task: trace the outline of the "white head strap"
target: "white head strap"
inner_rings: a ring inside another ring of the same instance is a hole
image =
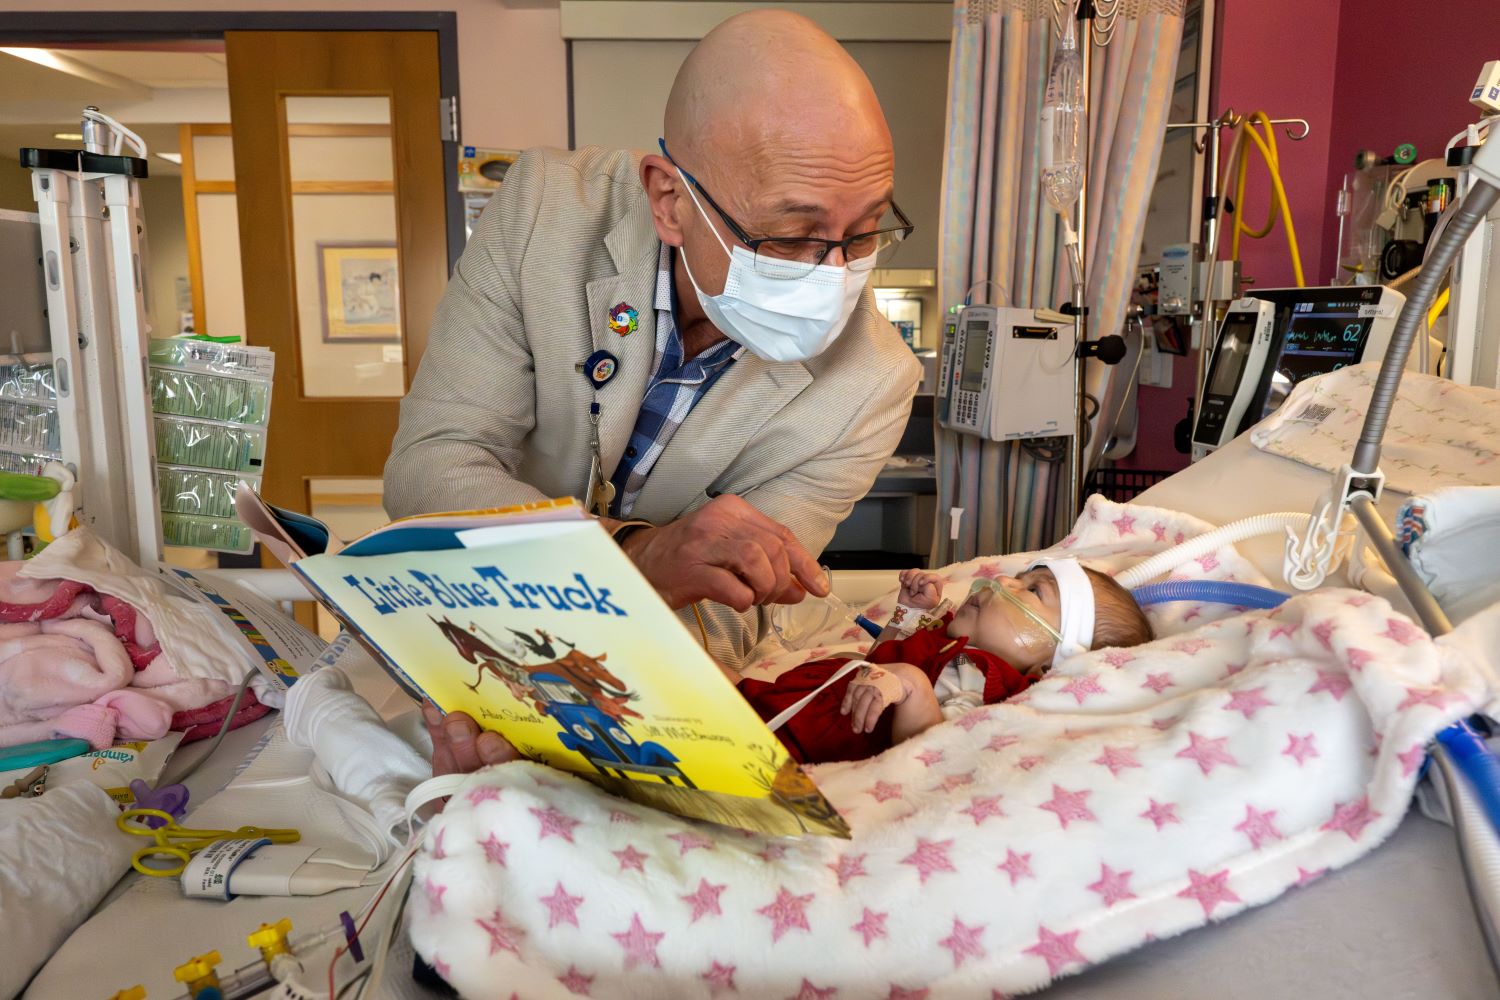
[[[1032,564],[1028,569],[1043,567],[1049,570],[1055,578],[1059,595],[1061,640],[1058,644],[1052,661],[1054,666],[1072,656],[1090,649],[1094,638],[1095,618],[1095,604],[1093,587],[1082,565],[1074,558],[1060,559],[1044,559]]]

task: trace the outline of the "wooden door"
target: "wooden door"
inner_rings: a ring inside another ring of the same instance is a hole
[[[274,504],[314,513],[314,494],[341,492],[379,513],[379,480],[398,421],[398,406],[425,347],[427,329],[447,279],[444,172],[437,35],[430,32],[236,32],[225,34],[232,125],[233,159],[247,342],[274,350],[276,367],[263,494]]]

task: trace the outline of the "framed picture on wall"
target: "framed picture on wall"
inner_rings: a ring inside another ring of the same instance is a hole
[[[320,280],[323,341],[329,343],[400,343],[402,339],[397,250],[394,242],[336,243],[317,243]]]

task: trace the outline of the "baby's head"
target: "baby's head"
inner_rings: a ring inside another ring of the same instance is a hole
[[[1059,659],[1090,648],[1134,646],[1153,639],[1150,623],[1130,594],[1109,576],[1084,567],[1074,559],[1042,561],[1016,577],[1002,576],[993,581],[977,580],[968,599],[958,608],[947,632],[952,637],[967,637],[972,646],[996,654],[1021,671],[1039,673]]]

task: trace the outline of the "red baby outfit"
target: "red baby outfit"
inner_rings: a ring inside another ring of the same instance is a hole
[[[892,746],[893,711],[885,711],[871,733],[855,733],[850,717],[840,713],[846,690],[857,673],[851,672],[826,688],[776,732],[792,757],[803,764],[863,759],[877,755]],[[983,700],[985,704],[1001,701],[1025,690],[1033,681],[995,654],[969,647],[967,638],[951,639],[945,632],[953,617],[951,612],[939,621],[904,638],[878,642],[864,659],[876,664],[909,663],[919,668],[935,686],[943,670],[962,655],[982,670],[985,678]],[[770,720],[827,681],[848,659],[819,659],[799,665],[770,682],[747,678],[741,681],[738,689],[763,719]]]

